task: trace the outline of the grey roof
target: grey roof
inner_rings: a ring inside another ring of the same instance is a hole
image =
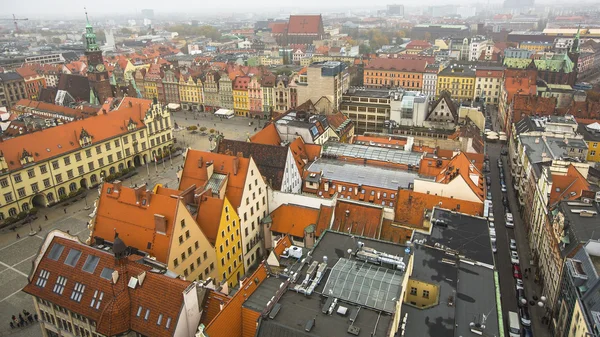
[[[428,246],[438,246],[442,249],[448,248],[469,259],[493,266],[494,262],[489,235],[487,220],[483,218],[464,214],[435,207],[431,218],[433,223],[430,235],[418,232],[415,232],[413,241],[424,240]]]
[[[217,173],[213,173],[207,182],[206,187],[206,189],[212,189],[213,193],[219,191],[222,185],[227,177],[228,176],[223,174]]]
[[[324,158],[320,158],[313,162],[307,170],[311,172],[322,172],[322,179],[326,179],[351,183],[394,190],[401,188],[407,188],[419,175],[415,172],[405,171],[401,170],[371,165],[364,165],[351,163],[340,160]]]
[[[390,98],[390,90],[388,89],[367,88],[363,89],[355,88],[351,88],[343,95],[343,99],[346,97],[356,96],[357,97],[380,98]]]
[[[17,73],[15,72],[7,72],[3,73],[0,73],[0,81],[8,81],[23,80],[23,77]]]
[[[590,240],[600,240],[600,204],[592,202],[588,204],[581,202],[564,200],[560,202],[558,209],[554,209],[554,216],[560,210],[564,217],[566,235],[562,238],[562,242],[560,246],[562,257],[568,256],[577,246]],[[581,216],[580,211],[583,210],[587,211],[592,216]]]
[[[260,286],[254,292],[243,304],[243,307],[251,309],[258,312],[262,312],[265,308],[268,303],[279,288],[283,280],[273,277],[268,278],[264,279]]]
[[[372,160],[387,162],[398,164],[412,165],[416,167],[419,166],[423,154],[421,153],[406,151],[400,149],[369,146],[334,142],[328,142],[323,145],[322,156],[332,155],[333,156],[341,156]]]
[[[583,135],[584,139],[587,141],[591,141],[600,142],[600,132],[598,132],[590,128],[588,128],[588,125],[580,124],[578,126],[577,132]]]
[[[517,134],[539,131],[537,132],[543,132],[545,129],[545,119],[533,118],[529,116],[525,116],[519,121],[515,125],[516,130]]]
[[[313,294],[309,296],[290,290],[286,291],[278,302],[282,306],[279,312],[273,319],[267,318],[262,319],[257,330],[256,336],[263,337],[292,337],[309,336],[346,337],[350,334],[346,333],[350,324],[348,316],[342,316],[334,312],[332,315],[322,314],[322,309],[327,299],[323,290],[331,274],[329,268]],[[311,254],[313,261],[323,262],[323,256],[327,256],[328,267],[334,267],[342,259],[348,256],[347,249],[356,249],[358,240],[364,243],[366,247],[397,256],[406,257],[405,246],[326,230],[319,239]],[[365,307],[353,302],[341,302],[337,303],[346,307],[352,312],[359,310],[357,318],[353,325],[360,328],[360,335],[379,337],[387,336],[392,323],[392,315]],[[305,332],[304,328],[307,322],[316,318],[316,323],[310,333]],[[305,263],[299,271],[294,267],[290,267],[290,271],[298,271],[303,279],[309,265]],[[378,266],[370,265],[392,272],[393,270]]]
[[[538,163],[542,162],[542,154],[545,153],[550,159],[571,158],[567,149],[572,147],[578,149],[587,149],[587,143],[582,139],[569,138],[568,143],[565,143],[565,138],[559,137],[522,135],[518,135],[520,141],[526,149],[526,153],[531,163]]]
[[[491,269],[462,262],[458,264],[458,283],[456,295],[456,306],[455,317],[456,325],[455,336],[469,336],[474,334],[471,331],[470,323],[481,323],[485,314],[485,331],[487,336],[499,336],[499,330],[496,297],[497,292],[494,279],[494,271]]]
[[[456,256],[447,254],[441,250],[415,243],[413,250],[414,265],[411,279],[436,285],[440,287],[437,305],[424,309],[420,309],[405,303],[402,308],[402,313],[408,315],[405,330],[405,336],[429,336],[433,337],[444,336],[468,336],[472,335],[470,323],[483,323],[482,314],[486,315],[484,332],[486,336],[499,336],[496,306],[496,292],[493,269],[487,267],[461,262]],[[452,305],[447,304],[452,301]]]
[[[596,314],[600,311],[600,293],[597,288],[600,288],[600,278],[597,276],[600,271],[600,257],[597,253],[600,243],[596,241],[590,241],[585,246],[580,248],[574,256],[566,260],[565,270],[571,278],[573,285],[577,287],[576,292],[577,296],[581,299],[588,314],[587,321],[592,322],[591,326],[600,324],[600,315]],[[581,271],[575,272],[574,263],[579,261],[579,265],[585,275],[585,279],[583,282],[579,276],[579,281],[575,281],[575,274],[579,274]]]
[[[404,303],[401,310],[403,314],[408,314],[405,330],[405,336],[454,336],[455,307],[447,305],[450,296],[456,297],[455,293],[457,284],[457,266],[441,261],[445,259],[456,262],[455,258],[438,249],[432,249],[415,243],[413,254],[413,268],[411,279],[429,283],[439,286],[439,304],[426,309],[417,308],[411,305]]]

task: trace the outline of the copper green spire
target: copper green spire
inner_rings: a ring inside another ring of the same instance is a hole
[[[579,26],[575,37],[573,41],[573,43],[571,47],[571,52],[575,53],[579,53],[580,35],[580,26]]]
[[[98,51],[100,50],[98,45],[96,41],[96,36],[91,25],[89,21],[87,10],[84,6],[84,8],[86,17],[86,23],[87,21],[86,28],[85,38],[86,40],[86,51]]]

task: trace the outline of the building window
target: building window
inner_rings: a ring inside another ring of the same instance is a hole
[[[65,165],[70,165],[70,157],[68,156],[63,158]]]
[[[84,291],[86,286],[78,282],[76,282],[72,293],[71,295],[71,299],[77,302],[80,302]]]
[[[81,153],[76,153],[75,156],[76,161],[81,161]]]
[[[62,295],[65,285],[66,287],[67,280],[66,278],[62,276],[58,276],[56,283],[53,289],[53,292],[58,294],[61,295]]]
[[[35,171],[32,169],[31,169],[27,171],[29,179],[30,178],[36,177],[35,176]]]
[[[52,162],[52,165],[54,169],[58,169],[59,167],[59,165],[58,160],[56,160]]]
[[[181,224],[181,228],[185,228],[186,224],[185,226],[185,221],[183,218],[180,223]]]
[[[96,146],[96,152],[97,154],[101,154],[102,152],[101,146]]]
[[[101,304],[103,297],[104,293],[100,291],[96,290],[91,301],[90,306],[91,307],[97,310],[98,310]]]
[[[0,186],[3,188],[8,187],[9,183],[8,185],[8,180],[5,178],[4,178],[0,180]]]
[[[50,274],[47,270],[42,269],[36,282],[36,286],[43,287],[41,288],[45,287],[46,284]]]
[[[5,201],[8,203],[12,202],[13,200],[12,192],[7,192],[9,193],[5,193],[4,196]]]
[[[37,193],[39,190],[38,183],[33,183],[32,185],[31,183],[31,188],[33,193]]]
[[[424,298],[428,299],[429,297],[429,291],[427,290],[423,290],[423,298]]]
[[[47,178],[43,180],[43,183],[45,188],[49,188],[50,186],[50,180],[51,179]]]
[[[19,188],[18,190],[17,188],[17,193],[20,198],[22,198],[26,196],[25,189],[23,188]]]

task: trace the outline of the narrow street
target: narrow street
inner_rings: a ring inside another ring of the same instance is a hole
[[[538,284],[534,283],[534,267],[531,263],[530,251],[522,217],[519,208],[517,195],[514,190],[510,167],[508,165],[507,156],[502,156],[501,151],[505,144],[487,142],[486,147],[486,153],[489,157],[490,171],[487,175],[491,178],[491,189],[497,241],[497,252],[495,256],[496,266],[498,271],[503,313],[505,327],[509,311],[519,313],[518,301],[516,295],[516,283],[513,273],[509,245],[510,239],[516,239],[521,272],[523,276],[524,288],[528,301],[532,301],[533,296],[539,297],[543,295]],[[534,305],[527,304],[531,321],[531,328],[535,337],[547,337],[551,336],[547,325],[541,322],[546,310],[537,305],[538,299]],[[507,197],[509,209],[513,216],[514,228],[505,227],[505,207],[502,202],[503,196]],[[500,169],[497,164],[498,158],[502,158],[505,181],[507,192],[501,192]],[[492,119],[494,123],[494,130],[498,130],[494,108],[492,110]],[[525,277],[526,268],[531,268],[531,272]],[[504,336],[509,336],[506,328]]]

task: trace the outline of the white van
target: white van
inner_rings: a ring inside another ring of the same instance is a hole
[[[512,337],[520,337],[520,324],[519,317],[517,313],[509,310],[508,315],[508,328],[509,336]]]

